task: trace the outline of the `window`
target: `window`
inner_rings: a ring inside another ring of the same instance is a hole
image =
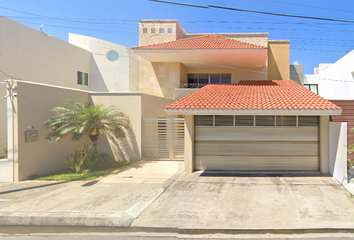
[[[118,52],[117,52],[113,50],[112,50],[108,52],[106,56],[108,60],[113,61],[117,61],[119,59],[119,55]]]
[[[298,126],[319,126],[319,117],[317,116],[298,116]]]
[[[254,126],[254,116],[252,115],[235,115],[235,126]]]
[[[215,116],[211,115],[197,115],[193,118],[195,118],[195,125],[198,126],[211,126],[215,125],[212,123],[214,122],[213,117]]]
[[[233,126],[233,115],[215,115],[215,126]]]
[[[173,33],[172,28],[168,28],[168,33],[172,33],[172,31]]]
[[[275,126],[275,116],[256,116],[256,126]]]
[[[264,115],[194,115],[195,122],[195,126],[216,126],[214,127],[223,126],[233,126],[237,127],[248,126],[261,126],[280,127],[284,126],[289,127],[310,127],[319,126],[319,116],[286,116]]]
[[[147,33],[147,28],[143,28],[143,33]]]
[[[317,94],[318,94],[318,84],[304,84],[304,87],[313,92]]]
[[[231,74],[188,74],[188,83],[187,88],[200,88],[210,83],[224,83],[228,84],[231,83]]]
[[[156,29],[155,28],[151,28],[151,33],[156,33]]]
[[[276,126],[296,126],[296,116],[276,116]]]
[[[89,86],[90,83],[89,78],[89,74],[87,73],[82,72],[78,71],[77,74],[77,84],[80,85]]]
[[[160,33],[164,33],[164,28],[160,28],[159,31]]]

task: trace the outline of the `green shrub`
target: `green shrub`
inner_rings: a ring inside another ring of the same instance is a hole
[[[3,147],[3,153],[6,160],[8,157],[8,145],[7,142],[5,147]]]
[[[76,173],[85,173],[98,171],[105,170],[110,168],[114,165],[115,161],[114,157],[112,155],[105,153],[96,153],[91,151],[91,145],[89,144],[84,144],[83,147],[77,150],[73,153],[72,153],[70,157],[67,157],[68,161],[66,162],[71,170]]]
[[[66,162],[71,170],[76,173],[81,173],[84,169],[84,164],[87,159],[91,156],[91,145],[89,144],[84,144],[83,147],[77,150],[73,153],[72,153],[70,157],[68,157],[67,156],[68,162]]]
[[[109,154],[105,153],[92,153],[85,163],[85,168],[91,171],[91,172],[104,170],[112,167],[115,162],[115,160],[113,156]]]

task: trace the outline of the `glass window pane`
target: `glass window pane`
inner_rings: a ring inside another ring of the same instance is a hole
[[[208,74],[199,74],[199,83],[202,84],[206,84],[204,85],[208,84],[208,80],[209,76]]]
[[[213,126],[213,115],[196,115],[194,116],[195,126]]]
[[[310,85],[310,90],[315,93],[318,94],[318,86],[316,85]]]
[[[210,83],[220,83],[220,74],[210,74]]]
[[[275,126],[275,116],[256,116],[256,126]]]
[[[198,83],[198,74],[188,74],[188,83]]]
[[[78,71],[77,74],[77,84],[82,85],[83,84],[82,81],[82,72]]]
[[[319,117],[317,116],[298,116],[298,126],[319,126]]]
[[[310,85],[306,84],[304,84],[304,87],[308,89],[309,91],[310,89]]]
[[[225,83],[230,84],[231,82],[231,74],[221,74],[221,83]]]
[[[231,115],[215,115],[215,126],[233,126],[233,116]]]
[[[296,116],[276,116],[276,126],[296,126]]]
[[[88,86],[89,84],[89,77],[88,73],[85,73],[85,85]]]
[[[235,126],[254,126],[254,116],[252,115],[236,115],[235,118]]]

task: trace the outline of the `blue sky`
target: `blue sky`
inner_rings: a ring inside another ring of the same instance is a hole
[[[333,63],[350,51],[354,49],[354,23],[337,22],[284,17],[242,12],[212,8],[204,9],[153,2],[146,0],[59,0],[0,0],[0,15],[4,16],[38,30],[43,23],[43,32],[66,41],[70,32],[95,37],[130,47],[138,45],[138,19],[175,19],[179,21],[187,33],[231,33],[268,32],[270,40],[290,40],[290,63],[304,64],[305,74],[312,74],[314,68],[320,63]],[[213,5],[260,11],[348,20],[354,21],[354,0],[328,0],[322,1],[314,0],[310,1],[300,0],[295,1],[285,0],[249,0],[245,1],[231,0],[174,0],[176,2],[200,5],[204,6]]]

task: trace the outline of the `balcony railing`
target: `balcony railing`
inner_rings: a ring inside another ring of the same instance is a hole
[[[180,88],[201,88],[207,85],[209,83],[181,83],[179,87]]]

